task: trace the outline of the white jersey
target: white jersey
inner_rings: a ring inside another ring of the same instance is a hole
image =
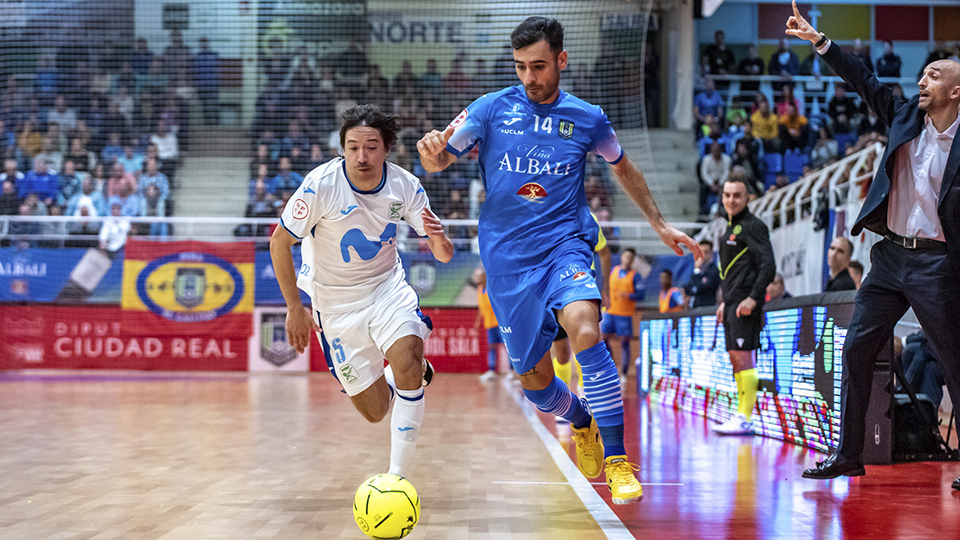
[[[310,296],[315,310],[327,313],[345,312],[362,308],[373,303],[376,289],[384,284],[388,288],[406,286],[405,276],[397,249],[397,231],[402,219],[422,236],[426,236],[421,213],[430,203],[420,182],[415,176],[394,164],[385,163],[382,183],[372,191],[360,191],[347,178],[344,160],[339,158],[318,167],[309,173],[289,200],[281,217],[281,224],[289,233],[302,240],[301,249],[303,263],[299,271],[298,286]]]

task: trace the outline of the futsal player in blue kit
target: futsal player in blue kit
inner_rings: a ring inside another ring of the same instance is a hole
[[[567,66],[567,52],[563,50],[563,26],[554,19],[531,17],[522,22],[511,35],[516,71],[523,84],[484,95],[472,103],[442,132],[434,129],[417,143],[423,168],[431,172],[443,171],[478,143],[481,174],[488,197],[479,216],[480,251],[488,276],[488,291],[511,361],[519,375],[526,397],[542,411],[571,421],[577,449],[578,467],[587,478],[596,478],[604,471],[614,504],[625,504],[642,499],[642,488],[632,472],[639,467],[628,462],[623,440],[623,406],[617,367],[600,337],[600,294],[591,267],[592,247],[598,242],[584,191],[584,168],[587,154],[592,150],[609,162],[624,191],[636,202],[664,243],[682,255],[681,243],[700,258],[700,247],[686,235],[665,223],[638,168],[624,154],[604,111],[559,89],[560,72]],[[583,372],[585,399],[581,402],[555,374],[549,351],[560,324],[566,331]]]

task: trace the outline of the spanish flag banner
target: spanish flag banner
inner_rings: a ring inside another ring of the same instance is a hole
[[[154,334],[174,334],[208,336],[227,335],[234,337],[249,337],[252,333],[252,315],[254,304],[254,244],[249,242],[212,243],[191,241],[163,242],[131,238],[126,242],[121,303],[125,326],[146,325]]]

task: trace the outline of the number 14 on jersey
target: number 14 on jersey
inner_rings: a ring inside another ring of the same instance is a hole
[[[548,133],[552,133],[552,117],[548,117],[541,119],[538,115],[534,115],[535,121],[534,127],[536,132],[542,131]]]

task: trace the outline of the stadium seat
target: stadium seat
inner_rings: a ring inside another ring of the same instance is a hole
[[[789,177],[791,182],[798,180],[802,176],[806,158],[805,154],[796,150],[786,152],[783,156],[783,169],[785,174]]]
[[[835,137],[838,147],[838,155],[842,158],[845,154],[845,150],[847,146],[851,146],[856,144],[856,136],[852,133],[836,133]]]
[[[782,171],[783,165],[783,155],[778,153],[767,153],[764,158],[766,163],[766,170],[764,186],[767,189],[776,184],[776,176]]]

